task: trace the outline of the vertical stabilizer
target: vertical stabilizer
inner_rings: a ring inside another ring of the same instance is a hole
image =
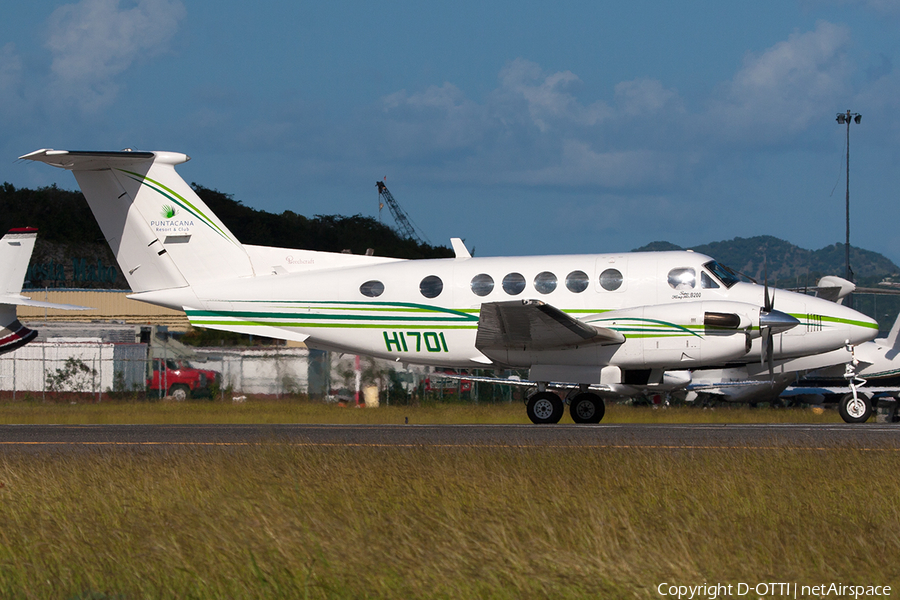
[[[132,290],[138,292],[176,288],[213,281],[254,276],[251,261],[244,248],[175,170],[175,166],[190,160],[185,154],[166,152],[90,152],[39,150],[20,158],[43,162],[72,171]]]
[[[900,349],[897,344],[900,343],[900,315],[898,315],[886,339],[887,345],[888,346],[895,349]]]
[[[26,328],[17,319],[15,305],[5,304],[4,300],[21,298],[21,292],[28,266],[36,240],[37,230],[32,228],[11,229],[0,241],[0,354],[12,351],[26,344],[37,336],[37,331]]]
[[[34,247],[38,229],[28,228],[11,229],[0,241],[0,296],[20,295],[29,263]]]

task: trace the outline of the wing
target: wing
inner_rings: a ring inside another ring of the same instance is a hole
[[[481,306],[475,347],[489,357],[493,351],[513,349],[529,351],[559,349],[590,344],[610,345],[623,343],[626,339],[621,333],[605,328],[594,327],[570,316],[555,307],[538,300],[515,301],[486,303]]]

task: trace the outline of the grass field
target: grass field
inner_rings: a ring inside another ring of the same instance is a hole
[[[185,402],[109,401],[97,403],[90,400],[76,403],[0,402],[0,424],[175,424],[306,423],[329,424],[398,424],[407,421],[417,424],[500,423],[529,423],[522,402],[487,404],[445,403],[432,402],[414,406],[385,406],[375,409],[359,409],[328,404],[288,399],[252,399],[242,403],[197,400]],[[841,422],[836,410],[747,408],[741,405],[723,406],[711,409],[684,407],[651,408],[644,406],[630,406],[609,403],[603,423],[776,423],[789,422],[818,423]],[[561,422],[572,423],[567,411]]]
[[[485,448],[313,448],[262,444],[256,447],[155,450],[106,449],[72,452],[0,453],[0,598],[116,599],[153,598],[659,598],[655,586],[665,582],[684,585],[773,581],[891,585],[900,590],[900,568],[892,560],[900,548],[900,456],[892,451],[828,450],[701,450]],[[392,407],[373,410],[274,401],[242,403],[108,403],[104,405],[0,404],[2,422],[179,422],[332,422],[351,423],[416,422],[523,422],[522,405]],[[838,420],[833,411],[721,409],[659,409],[614,406],[609,409],[609,421],[740,422]]]
[[[224,450],[163,452],[111,451],[42,455],[0,454],[0,597],[16,598],[654,598],[658,583],[789,581],[900,585],[900,569],[892,560],[900,546],[900,484],[890,475],[899,466],[895,454],[852,451],[794,452],[789,450],[652,452],[639,450],[445,449],[315,449],[278,446]]]

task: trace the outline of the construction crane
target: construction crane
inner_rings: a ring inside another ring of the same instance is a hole
[[[422,236],[418,235],[414,226],[409,218],[399,205],[390,192],[383,181],[377,181],[376,184],[378,191],[380,203],[380,209],[383,204],[387,204],[394,218],[398,231],[400,235],[421,244],[429,243]]]

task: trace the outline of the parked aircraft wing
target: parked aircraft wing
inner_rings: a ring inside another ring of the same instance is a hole
[[[481,308],[475,346],[481,351],[493,349],[546,350],[589,344],[622,344],[626,339],[621,333],[605,328],[594,327],[572,317],[557,308],[538,300],[523,300],[521,301],[495,302],[482,304]]]

